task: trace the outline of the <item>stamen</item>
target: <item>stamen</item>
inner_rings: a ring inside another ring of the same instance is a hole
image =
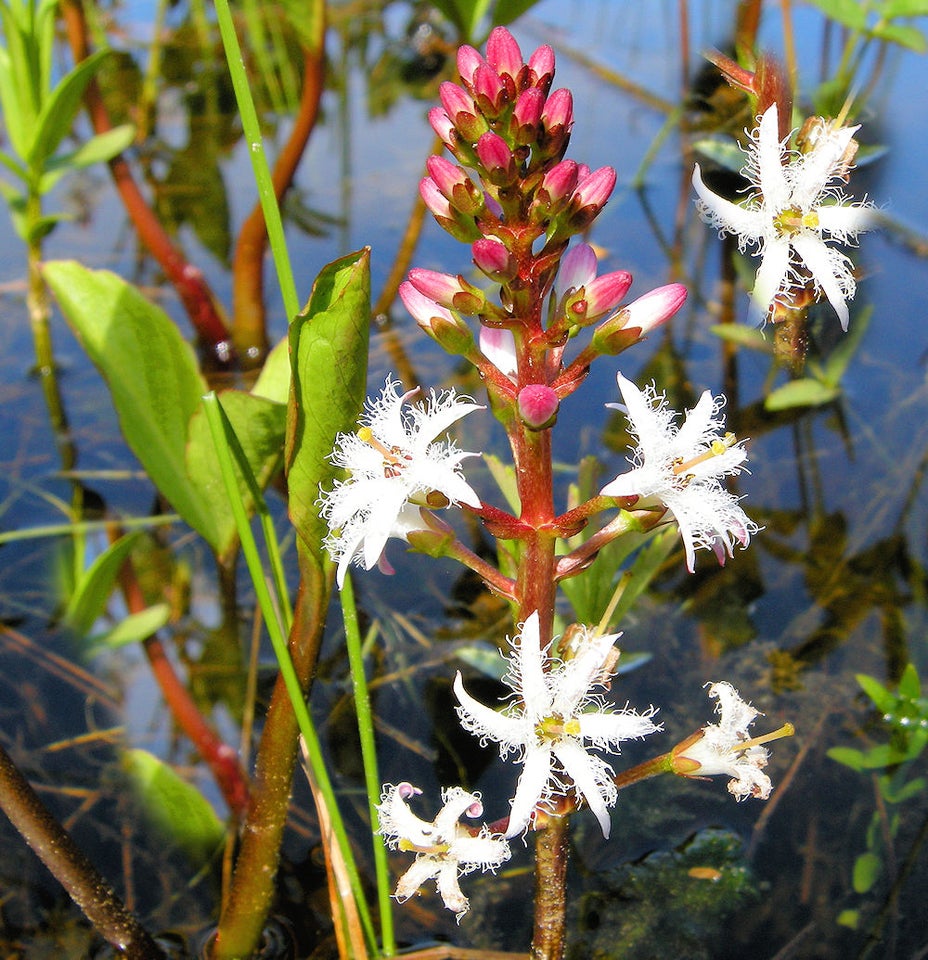
[[[357,436],[361,441],[369,444],[383,456],[385,464],[391,464],[402,467],[404,458],[400,454],[402,452],[395,448],[389,449],[377,439],[370,427],[365,426],[358,429]]]
[[[717,438],[713,440],[709,448],[702,454],[685,462],[681,460],[673,465],[673,473],[678,476],[688,473],[695,466],[722,454],[736,443],[736,436],[729,431],[722,439]]]
[[[737,746],[733,748],[735,752],[742,752],[756,746],[778,739],[794,735],[795,729],[792,723],[786,722],[782,727],[770,733],[741,742]]]

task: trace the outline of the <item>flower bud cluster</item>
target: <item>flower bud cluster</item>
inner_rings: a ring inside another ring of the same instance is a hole
[[[559,401],[581,383],[591,358],[618,353],[673,315],[683,302],[686,290],[677,284],[635,309],[618,310],[633,280],[625,270],[597,275],[597,256],[588,244],[569,245],[572,236],[587,229],[608,202],[617,181],[613,167],[592,169],[565,156],[574,119],[572,94],[566,89],[551,89],[556,67],[551,47],[541,45],[526,61],[514,37],[504,28],[496,28],[488,38],[485,56],[469,45],[461,47],[456,58],[461,83],[443,82],[439,90],[441,104],[430,111],[429,120],[453,159],[434,155],[427,160],[427,175],[420,183],[421,198],[438,223],[453,236],[470,245],[473,264],[499,291],[498,303],[463,277],[414,268],[400,288],[401,298],[420,326],[449,352],[467,357],[479,367],[490,389],[495,411],[508,423],[515,416],[532,431],[554,422],[551,395]],[[600,323],[578,369],[564,371],[562,359],[565,344],[580,330]],[[464,321],[475,317],[484,331],[476,343]],[[551,394],[535,391],[520,397],[523,387],[544,386]],[[541,412],[526,397],[545,396]],[[512,416],[502,416],[507,404]]]

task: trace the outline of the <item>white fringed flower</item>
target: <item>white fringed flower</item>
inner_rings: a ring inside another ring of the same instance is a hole
[[[465,691],[459,671],[453,686],[460,706],[456,709],[464,728],[482,739],[498,741],[502,758],[514,751],[523,767],[511,808],[507,837],[515,836],[529,825],[535,807],[572,790],[592,809],[606,838],[611,830],[608,809],[618,797],[612,769],[605,761],[589,752],[590,747],[616,752],[621,741],[644,736],[659,729],[652,720],[653,709],[642,716],[629,709],[609,711],[601,695],[590,693],[592,687],[605,683],[604,673],[617,635],[595,636],[584,630],[574,647],[574,656],[545,670],[547,651],[541,647],[537,611],[526,619],[520,636],[514,640],[509,672],[504,679],[517,698],[516,704],[501,713],[475,700]]]
[[[415,851],[418,857],[398,882],[394,895],[401,902],[413,896],[427,880],[434,879],[445,906],[456,914],[458,922],[468,909],[470,903],[459,887],[458,878],[477,869],[494,871],[512,855],[507,841],[498,834],[491,834],[485,825],[475,833],[459,822],[462,816],[479,817],[483,810],[479,794],[472,794],[459,787],[453,787],[442,791],[443,807],[431,823],[422,820],[411,811],[407,802],[412,796],[421,794],[421,790],[405,782],[385,787],[378,809],[381,834],[392,849]]]
[[[716,711],[720,716],[718,723],[709,725],[673,749],[671,762],[674,772],[688,777],[729,776],[728,791],[740,801],[749,796],[765,799],[769,797],[772,787],[770,779],[763,771],[768,759],[768,752],[761,744],[794,733],[792,725],[788,723],[773,733],[754,739],[749,738],[748,729],[760,712],[742,699],[729,682],[708,683],[709,696],[718,700]]]
[[[722,477],[739,473],[748,455],[732,434],[721,434],[725,421],[718,415],[725,398],[715,398],[706,390],[695,407],[687,412],[682,426],[676,427],[677,415],[651,385],[643,392],[619,373],[617,378],[631,428],[638,442],[631,471],[620,475],[601,490],[604,496],[651,498],[658,500],[672,513],[678,524],[685,547],[687,568],[692,572],[695,564],[695,550],[700,547],[712,549],[721,565],[732,555],[735,539],[745,547],[758,528],[745,514],[737,498],[724,487]]]
[[[790,152],[779,139],[777,106],[774,102],[763,114],[749,146],[744,172],[754,190],[743,207],[715,194],[704,183],[697,164],[691,181],[699,197],[698,208],[704,219],[722,233],[736,235],[742,250],[755,247],[761,258],[752,295],[755,306],[765,317],[775,302],[789,303],[793,291],[805,287],[809,278],[830,302],[846,331],[849,317],[846,301],[854,297],[856,286],[850,259],[828,241],[849,244],[873,225],[873,208],[871,204],[851,202],[835,182],[846,177],[848,148],[858,127],[845,127],[822,122],[806,153]]]
[[[337,580],[341,587],[348,567],[353,562],[369,570],[377,563],[387,572],[392,572],[382,555],[388,538],[406,539],[408,532],[427,528],[419,508],[435,509],[461,503],[479,508],[480,499],[464,478],[459,464],[464,458],[480,455],[457,450],[452,440],[435,442],[435,438],[467,414],[484,408],[449,391],[437,396],[431,391],[424,405],[403,405],[418,393],[418,389],[399,394],[399,384],[389,377],[379,398],[369,402],[357,433],[338,435],[330,461],[349,472],[348,478],[320,496],[320,512],[331,530],[324,545],[338,565]]]

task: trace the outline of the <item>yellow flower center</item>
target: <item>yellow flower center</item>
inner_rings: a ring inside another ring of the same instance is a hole
[[[788,236],[795,234],[804,229],[818,230],[819,226],[819,218],[816,211],[803,212],[798,206],[791,206],[779,212],[774,219],[774,225],[779,233]]]

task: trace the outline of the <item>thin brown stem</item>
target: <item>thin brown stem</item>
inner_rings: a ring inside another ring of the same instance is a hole
[[[264,290],[264,265],[268,239],[265,220],[261,204],[257,203],[241,227],[233,260],[233,284],[232,291],[233,315],[232,336],[240,358],[250,366],[262,361],[268,347]],[[304,47],[304,74],[301,98],[291,131],[277,158],[272,175],[275,198],[279,205],[292,184],[297,169],[317,120],[324,83],[323,22],[316,48]]]
[[[36,854],[66,890],[100,935],[130,960],[162,960],[166,956],[147,932],[127,909],[110,886],[59,823],[51,815],[5,750],[0,745],[0,807]]]

